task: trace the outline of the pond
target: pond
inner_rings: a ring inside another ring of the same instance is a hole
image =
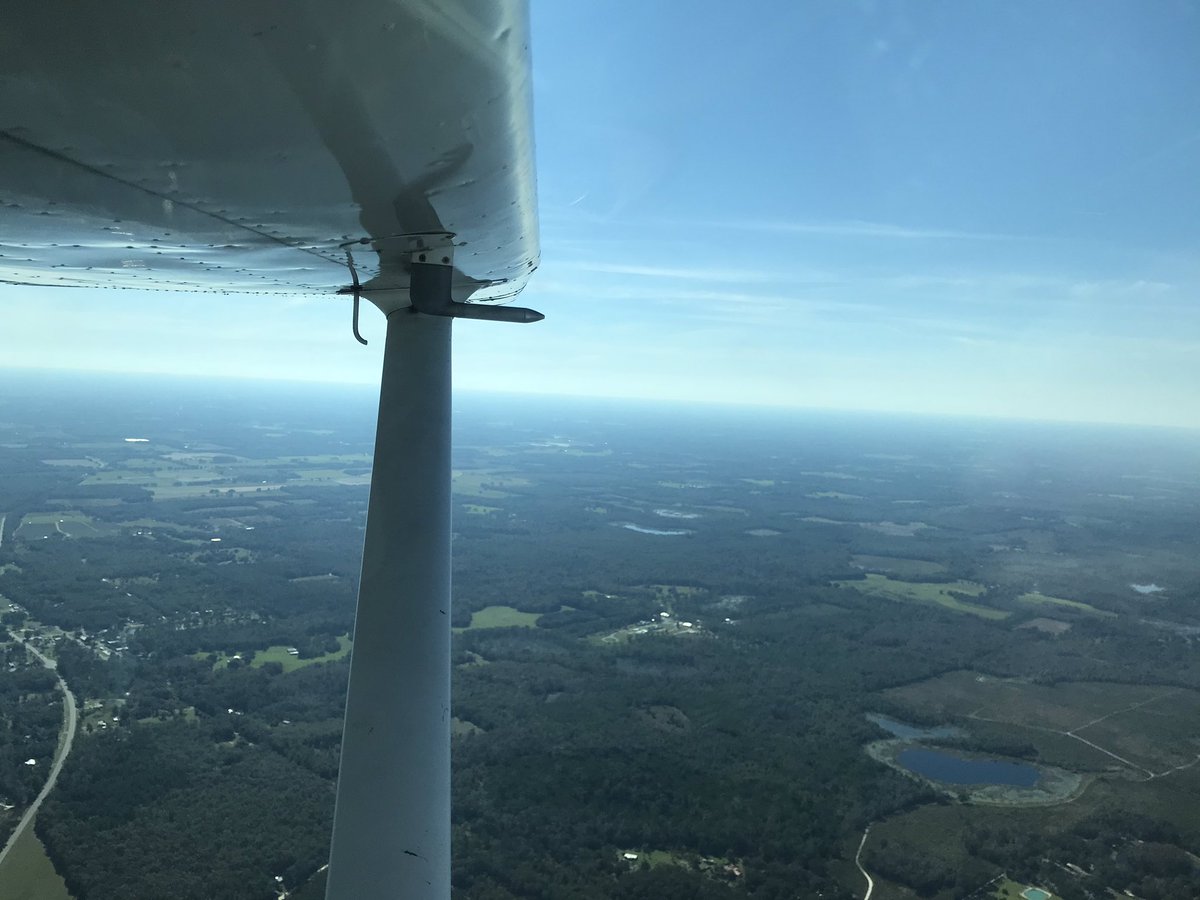
[[[644,527],[631,523],[620,523],[620,527],[639,533],[644,534],[664,536],[672,536],[687,535],[694,532],[686,529],[657,529]]]
[[[963,785],[988,784],[1030,788],[1037,784],[1041,776],[1036,768],[1028,764],[981,758],[969,758],[945,751],[922,748],[906,748],[897,755],[897,762],[906,769],[927,778],[945,783]]]

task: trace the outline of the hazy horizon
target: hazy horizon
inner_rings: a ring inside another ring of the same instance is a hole
[[[1199,426],[1077,419],[1059,419],[984,414],[978,411],[960,412],[838,407],[789,406],[716,400],[524,391],[455,386],[454,397],[455,410],[462,404],[492,400],[501,404],[540,403],[555,405],[583,402],[583,409],[605,407],[631,412],[661,410],[714,415],[758,415],[770,421],[780,421],[789,416],[825,418],[847,417],[871,422],[892,421],[909,426],[920,423],[1019,425],[1075,427],[1158,433],[1188,438],[1200,435]],[[27,377],[48,386],[73,388],[71,381],[85,375],[94,377],[81,392],[104,390],[107,378],[136,390],[164,391],[172,384],[186,385],[190,389],[209,387],[218,392],[245,386],[254,387],[254,395],[279,391],[299,400],[305,391],[316,389],[343,396],[343,390],[368,405],[372,424],[378,400],[378,384],[367,382],[342,382],[311,379],[207,373],[149,372],[0,366],[0,401],[13,385],[12,379]]]
[[[1200,348],[1199,183],[1193,173],[1200,132],[1200,4],[1017,3],[1002,6],[770,4],[757,15],[772,26],[746,29],[743,10],[706,0],[682,15],[668,4],[535,4],[531,15],[542,264],[519,301],[548,316],[535,325],[459,322],[454,377],[459,388],[770,406],[1200,427]],[[362,318],[366,349],[352,340],[348,299],[0,287],[0,358],[6,366],[116,370],[378,384],[383,320],[369,305]],[[0,252],[21,237],[0,233]]]

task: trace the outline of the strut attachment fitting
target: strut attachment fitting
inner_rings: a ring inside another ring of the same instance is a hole
[[[527,323],[543,320],[544,315],[532,309],[522,307],[456,302],[452,293],[455,270],[453,262],[454,235],[446,232],[400,235],[393,238],[374,240],[364,238],[344,244],[352,285],[339,290],[338,294],[351,294],[354,302],[352,324],[354,336],[362,344],[367,344],[358,329],[360,297],[373,289],[361,284],[349,244],[373,244],[378,253],[384,241],[402,240],[407,245],[401,256],[409,275],[409,292],[410,310],[432,316]]]
[[[413,309],[423,314],[446,317],[527,323],[543,320],[544,315],[534,310],[522,307],[485,305],[456,302],[452,299],[453,261],[453,245],[449,244],[439,248],[413,250],[410,257],[410,299]]]

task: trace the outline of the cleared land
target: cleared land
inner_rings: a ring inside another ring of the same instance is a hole
[[[487,516],[495,513],[501,511],[500,507],[491,506],[476,504],[461,504],[463,510],[469,515]]]
[[[249,664],[253,667],[260,667],[270,663],[279,663],[285,673],[310,665],[328,662],[343,658],[351,649],[352,643],[348,635],[342,635],[337,638],[340,649],[316,657],[304,658],[288,653],[288,647],[283,645],[273,645],[265,649],[254,652],[253,657]],[[226,668],[235,655],[244,658],[250,654],[233,654],[221,652],[216,654],[217,658],[213,665],[214,669]],[[198,652],[191,655],[197,659],[205,659],[214,654]]]
[[[925,560],[900,557],[891,557],[863,554],[856,554],[851,557],[850,564],[857,568],[889,573],[904,578],[915,578],[940,574],[946,570],[943,564]]]
[[[1061,755],[1068,746],[1066,740],[1074,741],[1090,765],[1103,758],[1108,767],[1124,766],[1141,779],[1160,778],[1179,768],[1193,766],[1200,757],[1200,692],[1159,686],[1080,682],[1045,685],[1010,679],[997,679],[966,672],[953,672],[936,678],[886,691],[884,695],[905,705],[921,715],[946,721],[965,720],[1010,727],[1012,736],[1027,740],[1040,750],[1045,743],[1046,755]]]
[[[986,589],[978,583],[963,580],[945,583],[900,581],[880,574],[870,573],[861,580],[848,580],[832,582],[837,587],[853,589],[870,596],[876,596],[900,602],[910,602],[940,606],[956,612],[966,613],[992,620],[1008,618],[1009,612],[979,605],[963,600],[963,596],[976,597],[984,593]]]
[[[57,534],[70,538],[84,538],[105,536],[113,533],[116,529],[102,523],[98,523],[91,517],[77,510],[66,510],[55,512],[44,512],[30,513],[24,516],[13,536],[25,540],[37,540]]]
[[[509,606],[489,606],[472,613],[471,624],[465,628],[455,628],[454,631],[508,627],[535,627],[542,614],[523,612]]]
[[[1099,609],[1089,604],[1077,601],[1045,595],[1038,592],[1029,592],[1019,596],[1017,601],[1035,605],[1046,605],[1057,606],[1106,617],[1114,617],[1115,613]]]
[[[456,495],[487,499],[501,499],[513,496],[512,490],[531,486],[532,482],[528,479],[505,472],[492,470],[455,470],[452,474],[452,491]]]

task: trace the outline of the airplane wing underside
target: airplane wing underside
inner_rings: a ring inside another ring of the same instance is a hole
[[[453,234],[455,300],[498,300],[518,292],[538,262],[526,13],[523,2],[349,0],[341,3],[214,0],[205,3],[151,4],[133,0],[84,5],[62,0],[11,0],[0,35],[0,283],[324,294],[351,284],[347,249],[366,291],[405,293],[408,286],[407,261],[415,241]]]

